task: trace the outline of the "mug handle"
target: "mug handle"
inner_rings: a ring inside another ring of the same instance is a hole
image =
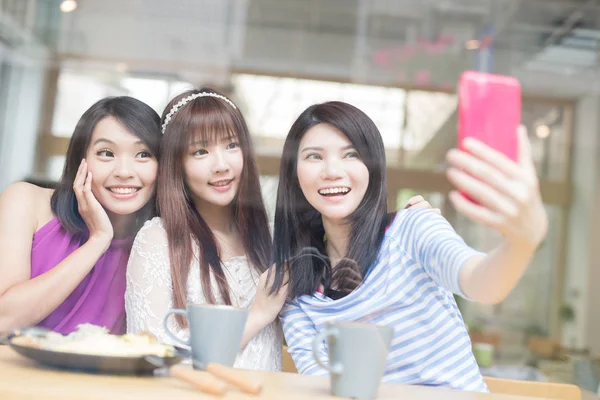
[[[312,348],[313,356],[318,365],[319,365],[328,371],[332,374],[336,375],[340,375],[343,370],[343,366],[339,363],[337,363],[330,365],[325,364],[319,357],[319,348],[323,341],[330,337],[337,338],[339,335],[339,330],[333,327],[327,327],[314,338],[312,344]]]
[[[190,342],[189,341],[185,341],[176,336],[173,332],[170,331],[167,323],[169,316],[173,314],[177,314],[185,316],[187,319],[187,312],[186,310],[178,309],[172,309],[168,311],[163,320],[163,328],[168,337],[174,341],[180,344],[182,344],[186,346],[190,346]]]

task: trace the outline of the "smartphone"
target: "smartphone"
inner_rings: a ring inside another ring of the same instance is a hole
[[[462,141],[468,137],[476,138],[515,161],[517,161],[518,149],[517,130],[521,122],[521,87],[519,81],[513,77],[497,75],[473,71],[467,71],[461,74],[458,91],[459,95],[458,116],[458,146],[462,149]]]
[[[521,87],[519,81],[512,77],[485,73],[474,71],[465,71],[460,78],[458,88],[458,146],[462,149],[462,143],[465,138],[470,137],[476,138],[516,162],[518,154],[518,140],[517,131],[521,121]]]

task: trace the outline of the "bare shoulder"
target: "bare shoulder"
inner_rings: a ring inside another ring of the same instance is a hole
[[[10,185],[0,194],[0,216],[9,218],[11,217],[17,217],[24,223],[31,223],[34,231],[40,226],[44,224],[53,218],[50,202],[53,190],[39,187],[30,183],[22,182],[18,182]]]

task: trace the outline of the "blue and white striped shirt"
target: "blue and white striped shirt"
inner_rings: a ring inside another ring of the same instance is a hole
[[[354,321],[394,326],[394,333],[388,358],[384,381],[399,383],[449,387],[463,390],[488,391],[472,353],[470,339],[452,293],[464,296],[459,285],[459,271],[466,261],[480,253],[467,246],[445,219],[432,210],[410,209],[398,212],[386,233],[381,245],[378,258],[362,285],[344,298],[333,300],[318,293],[313,296],[304,295],[285,305],[282,314],[283,328],[289,351],[300,373],[315,375],[328,375],[327,371],[315,362],[312,353],[312,341],[316,334],[324,329],[324,324],[329,321]],[[323,342],[321,358],[327,360],[326,346]]]

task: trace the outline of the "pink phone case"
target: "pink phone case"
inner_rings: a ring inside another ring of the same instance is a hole
[[[466,71],[461,76],[459,81],[458,140],[458,145],[462,150],[462,141],[468,137],[476,138],[515,161],[517,161],[518,153],[518,141],[517,130],[521,122],[521,89],[520,84],[516,78],[473,71]]]
[[[459,83],[458,144],[462,148],[462,140],[467,137],[473,137],[482,141],[515,161],[517,160],[517,130],[521,120],[521,91],[520,84],[515,78],[472,71],[466,71],[461,76]]]

